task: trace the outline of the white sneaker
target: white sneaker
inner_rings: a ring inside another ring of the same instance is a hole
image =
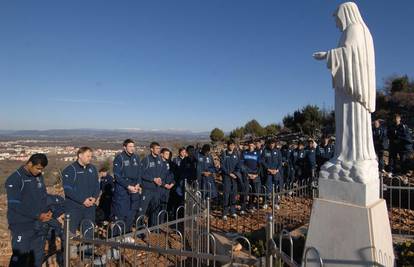
[[[263,209],[267,209],[268,207],[267,203],[266,205],[265,203],[263,206]]]
[[[227,216],[225,214],[223,217],[222,215],[222,220],[225,221],[227,221]]]
[[[279,205],[275,205],[275,209],[278,210],[280,209],[280,206]]]
[[[234,213],[230,216],[235,219],[238,217],[236,213]]]
[[[106,255],[103,255],[95,257],[93,264],[94,267],[101,266],[105,266],[107,261],[107,257]]]
[[[245,215],[247,213],[243,210],[241,211],[240,212],[241,215]]]
[[[77,246],[71,245],[69,251],[70,249],[70,257],[71,259],[75,259],[78,258],[77,252],[78,254],[78,250]]]
[[[135,243],[135,241],[132,237],[128,236],[126,237],[124,237],[123,242],[126,243]]]
[[[387,174],[388,178],[392,178],[393,176],[393,174],[394,173],[390,172]]]
[[[115,260],[119,260],[120,256],[120,254],[119,250],[115,248],[110,248],[112,249],[107,250],[107,256],[106,258]]]

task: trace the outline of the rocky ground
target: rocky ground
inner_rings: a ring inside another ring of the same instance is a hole
[[[265,227],[267,215],[272,213],[271,207],[257,210],[256,211],[236,218],[228,217],[227,221],[223,221],[221,218],[221,211],[213,211],[212,213],[211,226],[213,231],[224,232],[235,232],[243,234],[253,232]],[[284,229],[291,230],[304,224],[309,220],[312,201],[308,198],[290,197],[283,197],[279,202],[280,209],[275,212],[274,222],[281,230]]]

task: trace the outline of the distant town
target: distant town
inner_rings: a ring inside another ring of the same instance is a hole
[[[57,160],[70,162],[76,160],[76,152],[78,149],[78,147],[72,146],[61,146],[57,145],[53,146],[50,145],[50,141],[36,140],[21,140],[17,141],[0,141],[0,161],[8,160],[17,161],[27,161],[30,156],[35,153],[44,153],[56,158]],[[99,148],[95,150],[94,154],[96,161],[102,161],[113,158],[121,149],[107,149]],[[144,146],[138,146],[137,149],[138,153],[142,153],[146,150]]]
[[[78,149],[83,146],[88,146],[94,149],[94,153],[93,164],[98,168],[105,166],[111,166],[112,161],[116,154],[122,150],[122,143],[125,138],[133,138],[136,142],[136,153],[141,157],[149,152],[148,144],[152,141],[158,141],[164,146],[169,148],[175,153],[180,146],[209,141],[208,133],[198,133],[174,131],[152,131],[130,130],[107,130],[85,129],[76,129],[74,130],[55,130],[33,131],[0,131],[0,183],[4,185],[5,179],[28,160],[30,156],[36,153],[43,153],[47,154],[49,164],[44,172],[45,182],[48,187],[60,183],[61,175],[61,171],[72,162],[76,160],[76,154]],[[2,185],[0,188],[0,195],[5,193],[5,189]]]

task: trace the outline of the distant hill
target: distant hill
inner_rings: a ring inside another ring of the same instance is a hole
[[[56,139],[74,139],[78,138],[97,139],[114,139],[133,138],[139,140],[204,140],[209,139],[209,132],[194,132],[186,130],[151,130],[129,129],[51,129],[49,130],[19,130],[15,131],[9,130],[0,130],[0,139],[4,140],[11,139]]]

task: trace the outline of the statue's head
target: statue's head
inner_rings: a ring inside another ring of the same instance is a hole
[[[335,19],[336,22],[336,26],[342,31],[343,31],[349,26],[352,24],[360,24],[365,25],[358,8],[356,4],[353,2],[348,2],[341,4],[337,9],[333,15]]]

